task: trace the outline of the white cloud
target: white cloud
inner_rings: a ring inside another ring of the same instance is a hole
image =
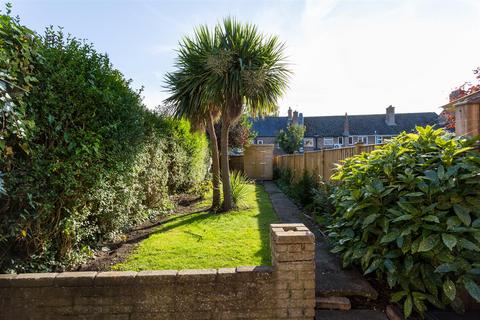
[[[450,89],[468,79],[472,79],[471,70],[480,64],[480,43],[474,40],[480,27],[479,5],[473,6],[471,1],[457,2],[458,10],[450,3],[453,9],[442,7],[439,2],[415,1],[392,2],[387,7],[381,1],[359,2],[335,1],[306,1],[302,16],[301,29],[287,35],[291,60],[295,62],[291,88],[281,103],[283,114],[290,105],[309,115],[340,114],[346,111],[352,114],[371,113],[382,113],[389,104],[397,106],[398,112],[438,111],[437,107],[446,101]]]
[[[480,43],[477,39],[480,28],[480,0],[305,0],[301,5],[296,1],[275,1],[237,18],[255,23],[264,32],[278,35],[287,45],[287,52],[293,73],[288,92],[280,102],[282,114],[291,106],[308,115],[383,113],[388,105],[392,104],[397,107],[397,112],[439,111],[438,107],[447,101],[450,90],[468,80],[473,80],[472,70],[480,64]],[[150,106],[158,105],[167,96],[158,86],[145,92],[145,102]],[[152,48],[152,54],[162,54],[162,59],[177,46],[160,44]],[[195,21],[176,22],[180,31],[193,30]],[[157,74],[153,77],[157,83],[161,77]],[[158,70],[162,75],[166,70]]]

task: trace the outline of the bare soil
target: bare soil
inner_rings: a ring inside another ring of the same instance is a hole
[[[202,199],[201,197],[192,195],[178,195],[171,198],[175,204],[175,208],[171,214],[164,215],[160,215],[135,227],[123,236],[121,241],[112,242],[103,244],[99,249],[95,251],[93,257],[85,263],[77,267],[72,271],[106,271],[111,270],[112,265],[125,261],[127,257],[131,254],[141,241],[147,238],[161,225],[167,221],[173,216],[186,215],[207,210],[209,207],[200,207],[197,205]]]

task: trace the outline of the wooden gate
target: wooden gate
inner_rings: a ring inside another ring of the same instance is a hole
[[[250,179],[261,180],[272,180],[273,176],[273,156],[274,144],[263,144],[261,145],[252,145],[244,150],[244,170],[247,175]]]

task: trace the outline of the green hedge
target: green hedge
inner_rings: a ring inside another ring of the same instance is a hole
[[[189,191],[203,181],[206,177],[208,153],[207,142],[203,134],[192,133],[188,122],[171,119],[147,110],[142,103],[139,92],[135,92],[119,71],[113,68],[107,56],[99,53],[90,45],[49,29],[43,37],[39,37],[7,16],[2,16],[0,30],[2,39],[15,37],[28,46],[32,54],[27,54],[18,46],[1,41],[1,55],[29,60],[30,69],[14,74],[8,64],[12,85],[0,80],[7,93],[12,91],[28,76],[36,80],[26,91],[22,90],[23,110],[14,110],[25,124],[23,136],[17,136],[18,129],[10,123],[2,128],[2,154],[0,169],[3,175],[3,192],[0,196],[0,271],[47,271],[67,268],[80,262],[91,253],[91,248],[107,240],[116,238],[124,231],[153,215],[160,214],[171,206],[168,195]]]
[[[391,300],[403,303],[404,312],[408,317],[414,309],[422,314],[427,308],[426,302],[442,308],[448,304],[460,313],[463,309],[460,291],[465,291],[480,302],[480,290],[477,284],[480,273],[480,152],[472,150],[473,140],[457,139],[448,135],[443,129],[418,128],[418,133],[403,133],[378,150],[348,158],[333,177],[340,182],[332,196],[336,207],[329,235],[335,246],[332,251],[342,254],[344,267],[353,264],[360,266],[366,274],[374,274],[380,279],[385,280],[394,291]]]

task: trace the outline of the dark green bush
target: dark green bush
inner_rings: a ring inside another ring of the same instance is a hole
[[[313,217],[318,224],[323,225],[327,224],[331,220],[331,215],[334,210],[331,198],[332,187],[329,182],[318,182],[313,175],[308,172],[304,172],[302,178],[297,182],[294,181],[293,174],[290,169],[281,170],[277,168],[274,174],[274,178],[277,182],[278,186],[291,198],[297,203],[301,205],[305,210],[309,214]]]
[[[0,169],[3,173],[5,194],[0,195],[0,270],[33,271],[63,269],[79,262],[90,253],[91,248],[117,236],[122,232],[153,215],[160,214],[171,206],[168,195],[188,191],[204,180],[207,168],[207,143],[203,134],[191,133],[189,122],[173,120],[147,110],[142,103],[139,92],[135,92],[119,71],[113,68],[107,56],[96,52],[92,46],[49,29],[42,38],[21,29],[18,22],[2,17],[1,31],[10,34],[21,33],[20,37],[37,39],[32,44],[40,58],[31,60],[32,74],[36,81],[23,96],[25,122],[29,123],[21,145],[13,145],[7,138]],[[1,129],[3,137],[16,129],[10,126]],[[20,81],[26,73],[20,72],[15,76],[7,70],[15,81]],[[3,28],[4,23],[13,23],[15,27]],[[23,50],[16,46],[9,51]],[[1,43],[2,53],[6,43]],[[21,57],[23,51],[15,53]]]
[[[449,305],[458,311],[462,311],[463,305],[458,293],[465,289],[475,300],[480,301],[480,289],[476,283],[480,270],[480,153],[472,148],[473,141],[452,138],[442,129],[435,130],[430,127],[423,128],[417,127],[418,133],[403,133],[384,146],[370,153],[357,155],[346,160],[333,177],[340,182],[333,195],[336,208],[333,223],[329,226],[330,237],[334,244],[333,252],[341,253],[344,265],[358,264],[366,274],[375,273],[379,279],[386,280],[389,286],[395,290],[391,300],[398,302],[402,301],[406,316],[410,315],[413,308],[420,313],[426,311],[426,301],[438,307]]]

